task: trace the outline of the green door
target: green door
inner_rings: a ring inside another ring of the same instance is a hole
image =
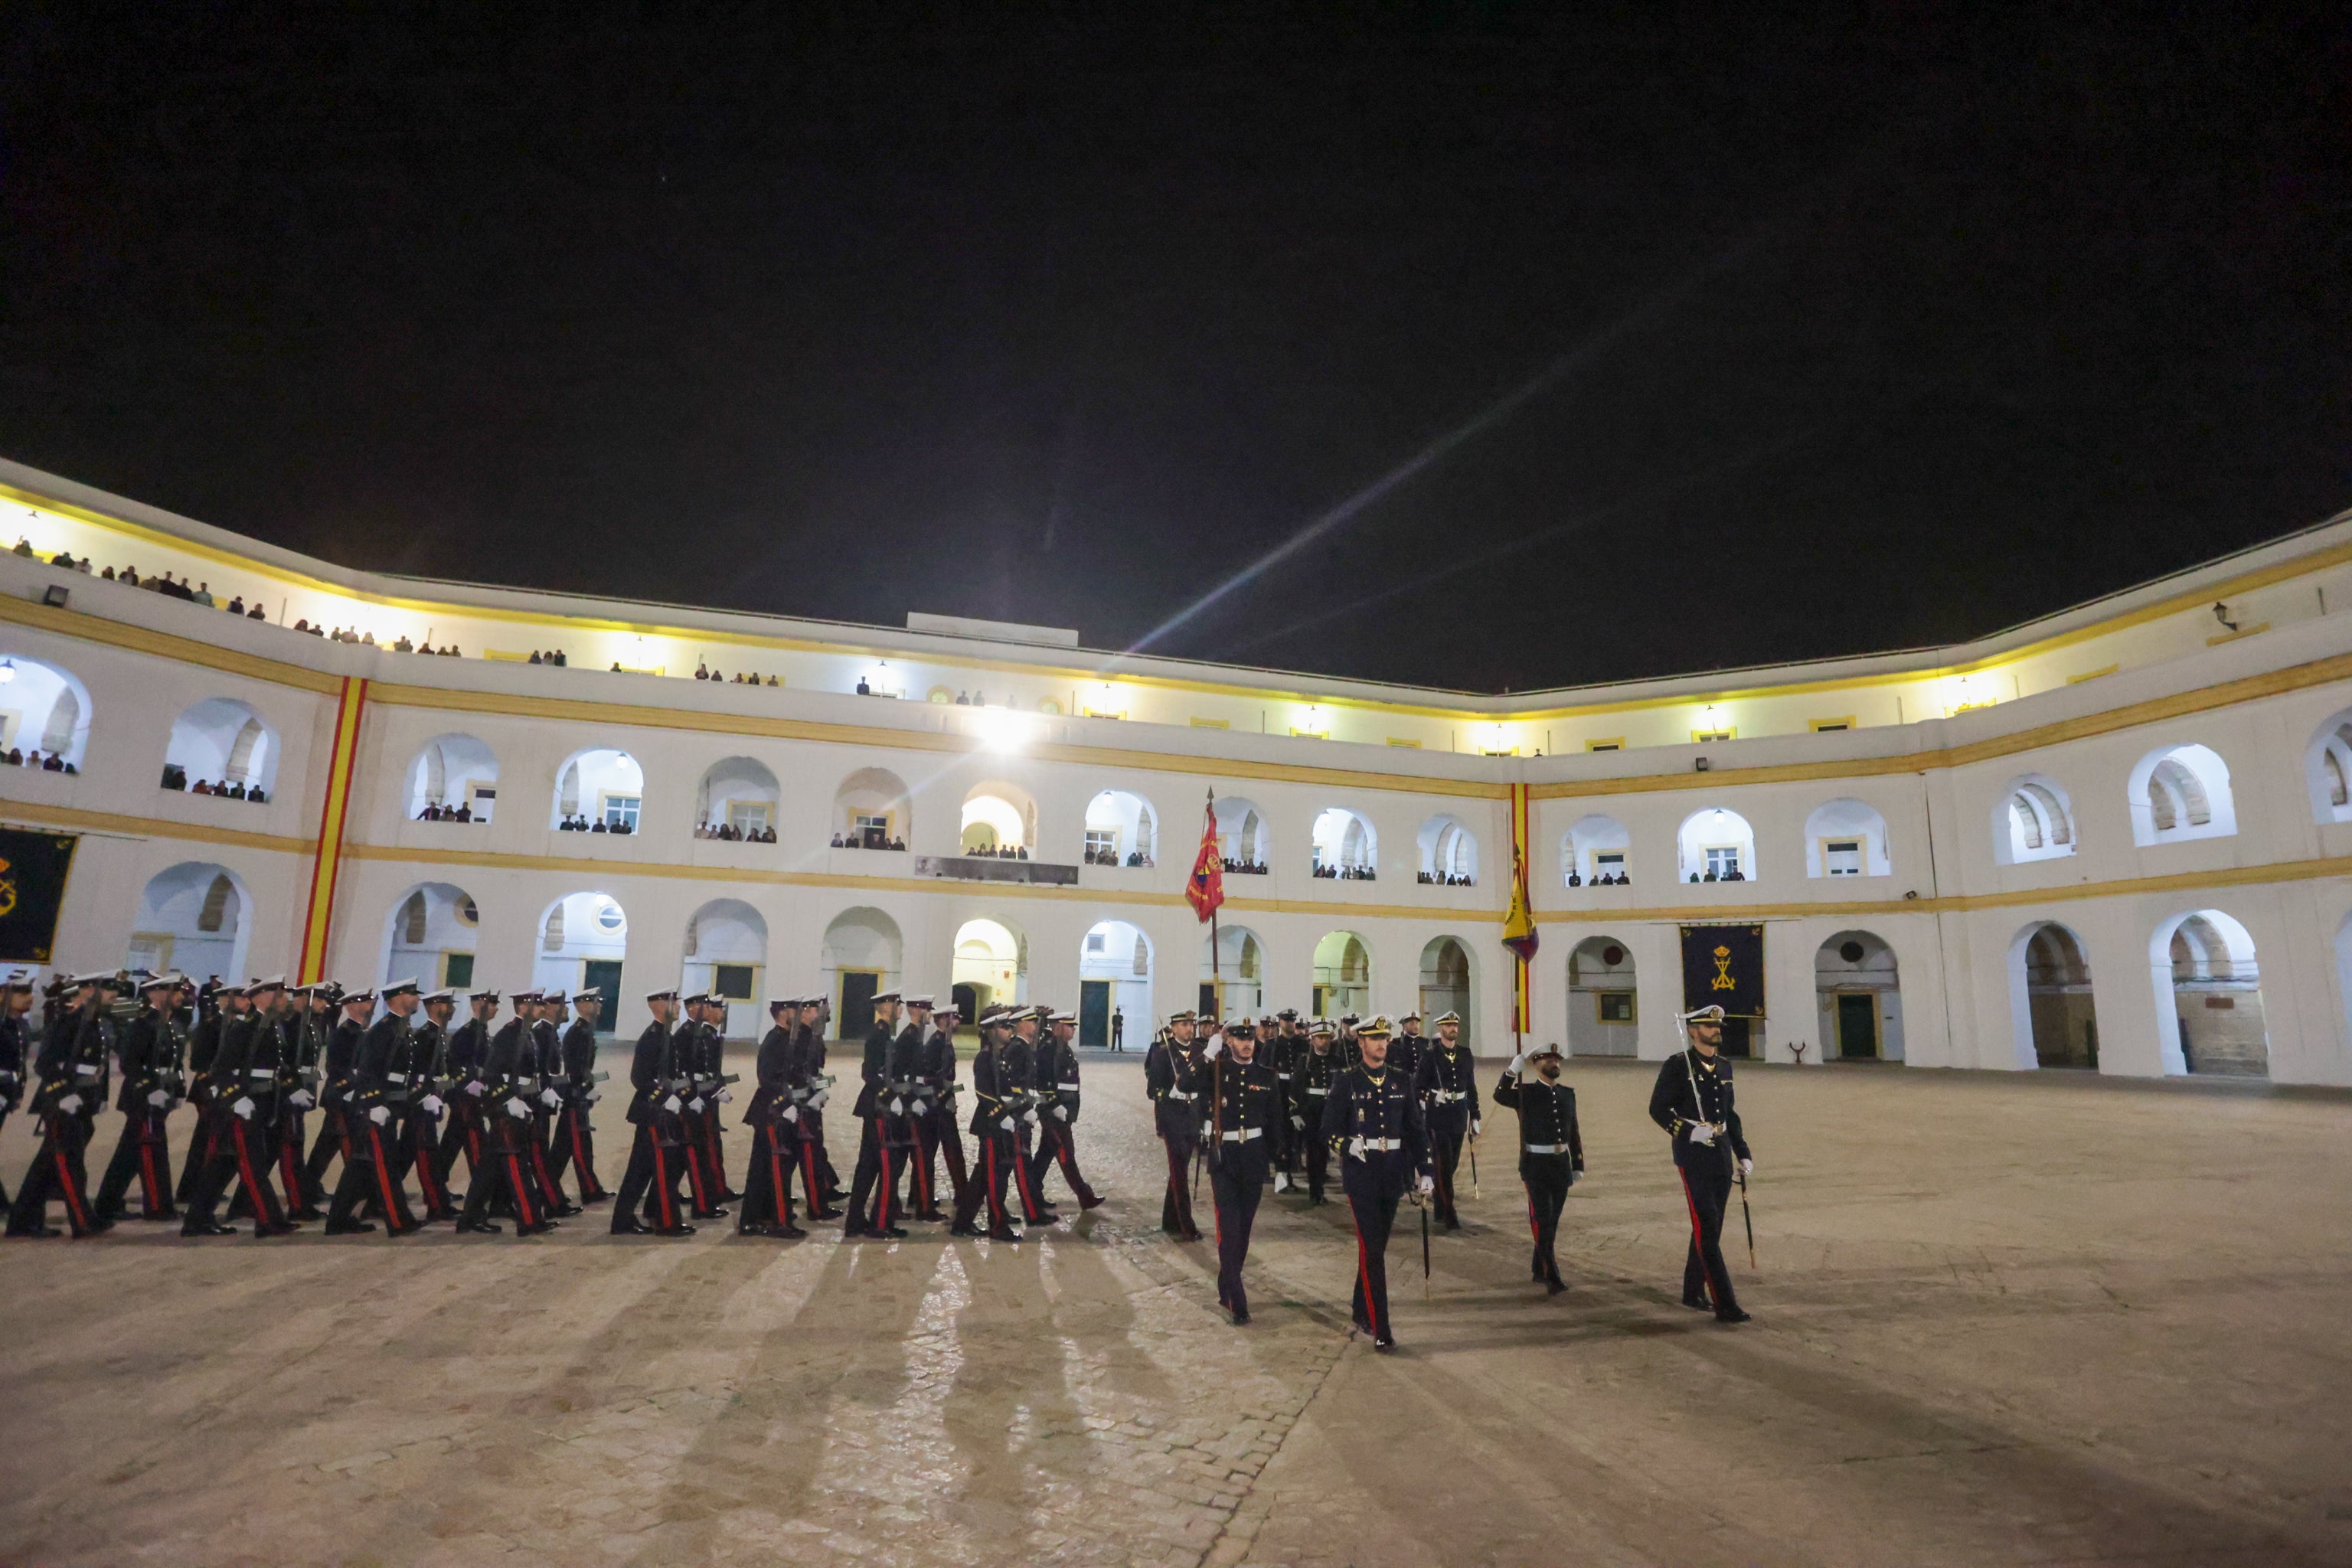
[[[1840,1057],[1847,1058],[1875,1058],[1878,1055],[1875,996],[1868,993],[1839,993],[1837,996],[1836,1017]]]
[[[1078,1045],[1106,1048],[1109,1043],[1109,1019],[1111,981],[1098,980],[1082,980],[1078,1022]]]
[[[836,1023],[836,1038],[846,1040],[862,1040],[874,1026],[874,997],[880,988],[881,976],[877,972],[846,970],[840,973],[840,994]]]
[[[597,1030],[601,1034],[612,1034],[616,1025],[622,970],[621,961],[583,961],[580,990],[602,993],[604,1003]]]

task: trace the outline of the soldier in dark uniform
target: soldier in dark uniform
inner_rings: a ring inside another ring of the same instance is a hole
[[[273,1005],[278,997],[272,982],[254,986],[266,1006],[238,1015],[222,1032],[210,1068],[213,1088],[205,1115],[212,1126],[200,1131],[207,1158],[184,1210],[183,1237],[233,1235],[234,1226],[221,1222],[215,1213],[231,1178],[239,1185],[231,1213],[241,1209],[254,1219],[256,1238],[290,1234],[295,1229],[280,1205],[271,1175],[270,1142],[293,1058]]]
[[[380,1216],[388,1238],[408,1235],[419,1227],[394,1171],[393,1122],[405,1109],[406,1083],[394,1081],[395,1066],[406,1054],[411,1017],[418,1005],[419,990],[414,979],[389,983],[381,993],[385,1010],[363,1033],[353,1055],[344,1106],[347,1138],[342,1174],[329,1206],[325,1235],[373,1232],[375,1224],[355,1217],[362,1205]]]
[[[518,1239],[554,1229],[556,1221],[547,1214],[533,1163],[537,1147],[532,1100],[539,1090],[535,1042],[529,1028],[536,1014],[537,992],[515,994],[516,1016],[491,1037],[480,1070],[484,1091],[486,1170],[478,1169],[472,1176],[457,1230],[462,1233],[496,1234],[502,1228],[488,1217],[494,1210],[514,1215]]]
[[[881,992],[873,996],[874,1020],[863,1045],[859,1091],[853,1109],[860,1122],[860,1145],[844,1229],[845,1239],[866,1236],[900,1239],[908,1234],[895,1224],[896,1174],[901,1151],[894,1146],[895,1123],[903,1118],[891,1115],[888,1105],[904,1102],[891,1093],[893,1056],[897,1046],[900,997],[898,992]]]
[[[436,1172],[445,1187],[460,1152],[467,1158],[469,1182],[479,1179],[484,1167],[488,1084],[481,1073],[491,1034],[491,1026],[501,1001],[499,992],[484,989],[468,995],[469,1019],[450,1036],[447,1055],[448,1075],[453,1081],[449,1117],[436,1152]]]
[[[719,1200],[725,1189],[725,1173],[711,1166],[708,1122],[719,1115],[716,1078],[709,1069],[703,1016],[709,999],[707,994],[692,994],[683,999],[684,1017],[671,1035],[670,1050],[674,1075],[686,1082],[678,1114],[685,1141],[686,1173],[694,1218],[701,1221],[727,1216]]]
[[[950,1235],[974,1236],[974,1222],[984,1202],[988,1215],[987,1237],[1006,1242],[1023,1239],[1012,1226],[1005,1205],[1005,1181],[1017,1161],[1019,1109],[1029,1091],[1026,1085],[1013,1079],[1004,1064],[1004,1052],[1013,1032],[1012,1009],[991,1006],[980,1017],[981,1048],[973,1062],[974,1109],[970,1128],[979,1145],[978,1165],[959,1203]]]
[[[411,1029],[393,1064],[390,1079],[406,1094],[393,1133],[394,1181],[403,1184],[413,1169],[425,1208],[422,1223],[455,1219],[459,1214],[437,1169],[441,1116],[449,1108],[444,1097],[452,1091],[447,1027],[457,1001],[454,990],[444,988],[422,994]]]
[[[1423,1048],[1415,1084],[1423,1106],[1436,1179],[1435,1214],[1448,1230],[1461,1229],[1455,1198],[1455,1178],[1465,1138],[1475,1139],[1481,1127],[1472,1052],[1459,1041],[1461,1021],[1458,1015],[1450,1011],[1435,1020],[1438,1039]]]
[[[1250,1021],[1244,1017],[1228,1023],[1221,1036],[1212,1037],[1202,1048],[1202,1065],[1193,1068],[1189,1079],[1208,1096],[1203,1118],[1219,1252],[1219,1299],[1237,1326],[1251,1321],[1242,1276],[1255,1216],[1271,1172],[1271,1142],[1275,1128],[1286,1121],[1285,1090],[1269,1065],[1255,1059],[1256,1043]]]
[[[1673,1155],[1685,1186],[1693,1231],[1683,1285],[1682,1304],[1696,1310],[1712,1309],[1719,1321],[1736,1324],[1750,1318],[1738,1304],[1720,1247],[1721,1230],[1733,1182],[1733,1159],[1743,1175],[1754,1166],[1735,1103],[1731,1063],[1719,1056],[1724,1014],[1720,1006],[1707,1006],[1681,1016],[1687,1047],[1663,1064],[1649,1103],[1652,1120],[1671,1134]]]
[[[1320,1131],[1332,1081],[1345,1068],[1334,1047],[1335,1028],[1327,1019],[1316,1018],[1308,1027],[1306,1050],[1301,1054],[1293,1080],[1290,1113],[1295,1140],[1301,1145],[1308,1206],[1320,1206],[1328,1202],[1326,1192],[1330,1145]]]
[[[592,1108],[602,1096],[596,1089],[597,1026],[604,1001],[603,992],[591,990],[575,994],[571,1004],[574,1017],[560,1036],[557,1089],[561,1102],[550,1153],[550,1178],[558,1187],[567,1166],[573,1172],[582,1206],[607,1201],[613,1194],[602,1185],[595,1170]]]
[[[176,1016],[183,995],[184,978],[173,974],[150,976],[139,988],[142,1008],[119,1032],[117,1065],[121,1079],[116,1105],[125,1117],[122,1130],[92,1205],[98,1215],[110,1221],[122,1218],[129,1184],[134,1176],[141,1182],[143,1220],[168,1220],[181,1217],[173,1201],[166,1121],[184,1092],[184,1040]]]
[[[1009,1015],[1013,1032],[1003,1048],[999,1064],[1003,1097],[1014,1114],[1014,1158],[1011,1173],[1012,1184],[1020,1203],[1024,1226],[1041,1226],[1058,1222],[1059,1215],[1041,1200],[1030,1174],[1034,1142],[1040,1121],[1036,1060],[1038,1035],[1048,1010],[1033,1005],[1013,1008]]]
[[[1083,1212],[1094,1208],[1103,1201],[1081,1175],[1075,1155],[1075,1128],[1080,1107],[1079,1063],[1074,1042],[1078,1020],[1074,1014],[1060,1012],[1050,1015],[1050,1032],[1042,1039],[1036,1051],[1034,1084],[1044,1109],[1038,1131],[1038,1144],[1028,1172],[1032,1190],[1042,1196],[1044,1177],[1057,1162]]]
[[[1270,1027],[1261,1028],[1257,1047],[1258,1059],[1274,1073],[1286,1105],[1268,1135],[1275,1164],[1274,1190],[1286,1193],[1294,1187],[1302,1142],[1287,1109],[1295,1097],[1299,1058],[1305,1052],[1305,1038],[1298,1029],[1298,1016],[1295,1009],[1284,1009],[1272,1019]]]
[[[914,1209],[915,1217],[932,1222],[948,1222],[952,1215],[940,1211],[935,1178],[936,1160],[943,1152],[950,1182],[950,1201],[960,1207],[969,1182],[956,1101],[959,1088],[953,1031],[958,1014],[954,1008],[933,1011],[930,997],[910,998],[908,1004],[919,1035],[916,1068],[926,1088],[928,1109],[916,1127],[920,1145],[915,1169],[919,1184],[919,1205]]]
[[[743,1197],[738,1211],[737,1235],[800,1239],[807,1233],[792,1222],[791,1173],[797,1161],[799,1109],[792,1100],[793,1030],[787,1022],[797,1012],[797,999],[777,999],[768,1005],[773,1024],[759,1044],[755,1059],[754,1088],[743,1122],[752,1130],[754,1142]]]
[[[677,992],[665,989],[646,995],[653,1017],[635,1046],[630,1070],[632,1097],[625,1114],[634,1130],[630,1158],[616,1196],[611,1229],[614,1235],[651,1233],[673,1237],[692,1235],[695,1228],[681,1218],[678,1190],[684,1151],[683,1130],[677,1114],[683,1103],[676,1089],[677,1079],[671,1058],[671,1021],[677,1015]]]
[[[306,1160],[309,1113],[318,1105],[323,1079],[322,1059],[341,1001],[340,990],[331,982],[320,982],[286,992],[280,1033],[288,1047],[286,1091],[281,1094],[272,1142],[290,1219],[323,1219],[326,1196],[322,1184],[309,1176]]]
[[[17,972],[0,982],[0,1125],[22,1100],[31,1036],[26,1019],[37,999],[31,972]],[[11,1203],[4,1186],[0,1186],[0,1209],[5,1209]]]
[[[811,1194],[812,1217],[824,1221],[839,1217],[847,1194],[841,1186],[824,1138],[824,1111],[833,1078],[826,1070],[827,1054],[824,1028],[832,1014],[826,997],[813,995],[801,1000],[798,1033],[798,1068],[805,1089],[802,1121],[803,1160],[821,1184],[821,1194]]]
[[[233,984],[215,984],[199,994],[197,1020],[190,1033],[187,1054],[189,1099],[196,1112],[197,1125],[176,1186],[175,1199],[183,1206],[191,1200],[197,1179],[211,1155],[209,1130],[213,1121],[206,1112],[216,1084],[211,1072],[226,1028],[243,1005],[242,988]]]
[[[535,1091],[530,1097],[534,1134],[531,1149],[531,1173],[537,1184],[545,1215],[551,1220],[570,1217],[584,1211],[584,1205],[572,1203],[560,1185],[554,1153],[558,1124],[565,1101],[565,1072],[561,1030],[570,1001],[561,989],[541,993],[536,999],[527,1045]]]
[[[373,1005],[374,992],[341,994],[341,1014],[326,1038],[321,1065],[322,1082],[320,1093],[322,1124],[305,1164],[303,1177],[306,1191],[315,1184],[323,1191],[326,1168],[340,1153],[349,1163],[349,1129],[346,1108],[356,1050]]]
[[[47,1224],[47,1205],[52,1197],[63,1199],[71,1233],[77,1237],[103,1233],[114,1223],[94,1214],[87,1192],[85,1152],[98,1108],[105,1102],[115,1026],[104,1016],[116,982],[111,973],[91,973],[75,977],[71,1003],[48,1026],[35,1062],[39,1082],[31,1103],[44,1128],[40,1146],[10,1208],[7,1236],[51,1237],[60,1233]]]
[[[1169,1173],[1163,1202],[1162,1230],[1188,1242],[1201,1239],[1192,1214],[1188,1172],[1199,1134],[1199,1120],[1190,1074],[1195,1018],[1191,1011],[1173,1014],[1167,1027],[1147,1050],[1145,1068],[1148,1094],[1154,1103],[1155,1130],[1163,1142]]]
[[[1562,1052],[1552,1043],[1514,1058],[1496,1087],[1495,1101],[1517,1110],[1520,1143],[1519,1170],[1527,1194],[1533,1249],[1531,1270],[1535,1282],[1547,1284],[1552,1295],[1566,1289],[1554,1253],[1559,1220],[1568,1190],[1585,1168],[1573,1089],[1559,1082]],[[1531,1062],[1538,1069],[1538,1081],[1526,1082],[1523,1072]]]
[[[1372,1336],[1376,1350],[1387,1351],[1395,1344],[1386,1293],[1385,1250],[1399,1203],[1409,1189],[1427,1197],[1434,1186],[1421,1106],[1409,1080],[1386,1059],[1391,1029],[1385,1019],[1376,1016],[1362,1023],[1356,1031],[1361,1063],[1337,1076],[1328,1100],[1322,1131],[1341,1163],[1342,1185],[1351,1207],[1359,1240],[1359,1268],[1352,1303],[1354,1326]]]
[[[1422,1019],[1418,1014],[1409,1013],[1396,1019],[1397,1032],[1391,1039],[1388,1055],[1389,1068],[1403,1072],[1407,1084],[1418,1084],[1422,1061],[1431,1043],[1422,1033]]]

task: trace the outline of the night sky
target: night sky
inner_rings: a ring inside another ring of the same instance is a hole
[[[1854,6],[1811,25],[1650,5],[1021,5],[704,8],[688,32],[669,7],[9,6],[0,130],[0,454],[352,566],[895,626],[910,608],[1077,626],[1089,645],[1472,689],[1516,689],[1924,645],[1978,635],[2320,521],[2352,502],[2352,70],[2343,9],[2186,7],[2189,21],[1924,5]],[[1185,619],[1185,611],[1318,521],[1328,526]]]

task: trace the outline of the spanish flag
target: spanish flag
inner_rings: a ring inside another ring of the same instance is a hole
[[[1523,854],[1515,847],[1511,900],[1503,932],[1503,942],[1523,963],[1530,961],[1538,951],[1540,937],[1531,916]]]

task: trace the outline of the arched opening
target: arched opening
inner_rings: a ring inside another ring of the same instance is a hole
[[[1035,835],[1035,805],[1026,792],[1002,784],[978,785],[965,799],[961,812],[960,852],[968,856],[1025,858],[1034,852]]]
[[[1262,939],[1247,927],[1225,923],[1217,928],[1213,951],[1208,938],[1203,939],[1200,963],[1198,1009],[1212,1017],[1222,1018],[1244,1012],[1255,1016],[1264,1013],[1265,952]]]
[[[1563,878],[1566,886],[1607,886],[1629,884],[1630,833],[1617,819],[1595,813],[1582,817],[1571,826],[1562,841]]]
[[[1439,936],[1424,945],[1420,963],[1418,1006],[1424,1020],[1432,1020],[1451,1010],[1462,1016],[1462,1040],[1475,1048],[1476,1036],[1474,1029],[1472,963],[1468,947],[1453,936]]]
[[[617,1019],[628,931],[626,915],[617,900],[600,890],[570,893],[549,905],[541,917],[532,975],[532,985],[543,989],[560,987],[570,993],[591,990],[604,994],[604,1005],[598,1026],[599,1033],[612,1033]]]
[[[2069,795],[2056,781],[2038,773],[2013,779],[2001,791],[1993,806],[1992,829],[1995,860],[2000,864],[2026,863],[2074,855],[2076,848],[2075,828]]]
[[[910,796],[906,784],[894,773],[879,768],[866,768],[851,773],[837,789],[835,807],[834,847],[883,850],[904,850],[912,831]]]
[[[2157,991],[2160,1050],[2167,1070],[2201,1076],[2267,1078],[2267,1039],[2254,944],[2245,927],[2226,912],[2209,909],[2174,917],[2158,927],[2151,942],[2151,965]]]
[[[1905,1054],[1897,961],[1894,951],[1882,938],[1863,930],[1835,932],[1818,948],[1814,965],[1821,1034],[1820,1059],[1902,1061]]]
[[[860,1038],[872,1027],[873,997],[883,991],[898,989],[902,984],[904,945],[898,922],[881,910],[856,906],[835,916],[825,931],[822,956],[824,994],[833,999],[836,1038]]]
[[[1753,829],[1742,816],[1725,807],[1710,807],[1693,813],[1684,820],[1678,833],[1678,870],[1685,882],[1705,882],[1754,880],[1758,876]]]
[[[0,658],[0,754],[24,765],[40,766],[55,759],[55,771],[80,771],[92,710],[88,690],[70,672],[40,661],[8,654]]]
[[[963,1021],[970,1023],[981,1009],[996,1005],[1020,1005],[1026,1001],[1025,941],[1009,924],[983,917],[965,922],[955,934],[951,986]]]
[[[1313,1014],[1332,1018],[1349,1014],[1364,1016],[1370,1012],[1371,969],[1368,948],[1360,937],[1352,931],[1339,931],[1328,933],[1317,943],[1313,955]]]
[[[698,784],[696,837],[751,842],[773,842],[781,791],[775,775],[766,765],[752,757],[737,756],[721,759],[706,771]]]
[[[1313,875],[1328,879],[1375,879],[1378,845],[1370,822],[1356,812],[1341,807],[1328,807],[1318,813],[1311,827]]]
[[[2081,939],[2068,928],[2053,922],[2036,922],[2022,929],[2012,941],[2009,958],[2013,1033],[2021,1047],[2018,1064],[2023,1067],[2029,1051],[2032,1065],[2046,1068],[2098,1068],[2098,1037],[2090,969]]]
[[[473,984],[481,912],[471,897],[453,883],[421,882],[394,900],[387,918],[379,973],[383,981],[415,977],[426,990],[441,986],[466,987]]]
[[[1892,874],[1886,824],[1880,812],[1862,801],[1841,797],[1822,804],[1808,816],[1804,836],[1808,878],[1885,877]]]
[[[1106,921],[1095,924],[1082,939],[1079,966],[1078,1044],[1094,1047],[1108,1047],[1113,1039],[1114,1019],[1119,1020],[1117,1034],[1122,1044],[1148,1039],[1153,1017],[1150,945],[1140,930],[1125,921]]]
[[[2306,749],[2305,773],[2315,820],[2322,824],[2352,821],[2352,709],[2334,714],[2316,730]]]
[[[1634,1057],[1638,1049],[1636,964],[1630,948],[1618,938],[1604,935],[1586,938],[1570,952],[1568,960],[1569,990],[1568,1046],[1570,1056]]]
[[[574,753],[560,768],[550,825],[551,828],[631,834],[639,829],[644,801],[644,773],[631,754],[610,748],[595,748]]]
[[[407,814],[410,819],[487,823],[492,819],[497,794],[498,763],[488,744],[470,735],[455,733],[437,736],[427,742],[409,765],[407,783]]]
[[[1092,797],[1085,815],[1085,863],[1103,867],[1150,868],[1156,861],[1156,817],[1148,801],[1129,792],[1106,790]]]
[[[267,800],[274,786],[279,749],[275,732],[248,704],[235,699],[216,698],[198,702],[180,714],[172,727],[162,783],[163,788],[240,798]]]
[[[159,973],[177,969],[198,980],[245,977],[247,973],[247,952],[253,906],[242,879],[220,864],[179,863],[157,874],[145,885],[126,957],[126,967]]]
[[[1226,871],[1238,874],[1266,874],[1270,862],[1270,833],[1265,816],[1254,803],[1238,796],[1216,799],[1213,808],[1215,829]]]
[[[2128,784],[2135,842],[2143,847],[2191,839],[2230,836],[2235,833],[2234,807],[2228,769],[2220,755],[2202,744],[2183,744],[2149,752],[2135,768]]]
[[[1420,853],[1419,881],[1449,886],[1475,886],[1477,875],[1477,844],[1475,837],[1465,824],[1452,815],[1440,815],[1424,823],[1415,840]]]
[[[683,984],[688,994],[706,991],[737,1005],[729,1021],[738,1032],[754,1026],[762,1032],[767,1026],[761,1009],[752,1005],[761,994],[768,932],[763,917],[748,903],[729,897],[705,902],[689,919],[685,934]]]

